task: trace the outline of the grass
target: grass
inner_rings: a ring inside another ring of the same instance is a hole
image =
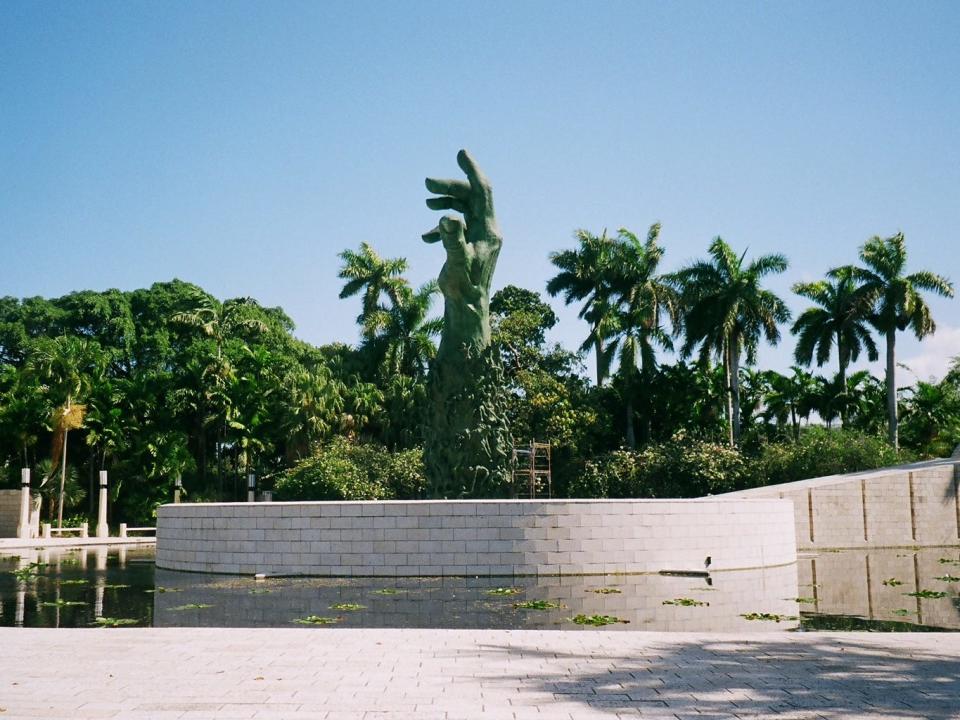
[[[882,582],[883,585],[891,587],[895,587],[903,584],[902,581],[895,578],[889,578]]]
[[[588,592],[591,592],[599,594],[621,594],[622,592],[619,588],[613,587],[600,587],[598,588],[588,589]]]
[[[760,612],[750,612],[752,613],[740,614],[744,619],[752,621],[772,621],[778,623],[785,620],[797,620],[798,616],[789,616],[772,613]]]
[[[947,574],[947,575],[935,577],[934,579],[944,582],[949,583],[956,583],[960,582],[960,577],[958,577]]]
[[[893,614],[902,617],[916,614],[917,613],[906,609],[900,608],[892,611]]]
[[[299,618],[292,621],[292,622],[300,624],[317,625],[325,625],[339,623],[344,618],[336,617],[330,617],[311,615],[304,618]]]
[[[630,621],[613,616],[605,615],[592,615],[588,616],[583,614],[579,614],[574,617],[568,619],[572,622],[579,625],[585,625],[597,627],[615,624],[626,624]]]
[[[670,600],[664,600],[661,605],[671,605],[689,607],[696,607],[709,606],[709,602],[701,601],[690,598],[677,598]]]
[[[816,598],[808,597],[798,597],[794,598],[790,598],[786,599],[786,600],[798,603],[799,604],[813,604],[817,602]]]
[[[406,591],[401,590],[393,588],[385,588],[374,591],[372,594],[381,595],[395,595],[405,593]]]
[[[546,610],[555,609],[563,607],[561,604],[555,602],[544,600],[531,600],[529,601],[517,602],[513,604],[513,608],[524,610]]]
[[[510,587],[497,587],[499,588],[490,589],[485,591],[487,595],[503,596],[507,596],[520,594],[524,591],[520,588]]]
[[[941,564],[949,564],[960,565],[960,560],[958,560],[947,558],[941,558],[937,561]]]

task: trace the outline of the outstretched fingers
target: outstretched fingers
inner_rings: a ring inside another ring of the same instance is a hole
[[[440,195],[448,195],[463,200],[469,199],[471,190],[470,184],[462,180],[426,178],[425,183],[427,189],[431,192]]]
[[[465,202],[453,197],[445,196],[446,197],[428,198],[426,201],[427,206],[434,210],[452,210],[463,213],[467,213],[467,205]]]
[[[479,194],[485,201],[489,202],[491,194],[491,188],[489,182],[477,165],[475,161],[467,150],[461,149],[457,155],[457,163],[467,176],[473,193]]]

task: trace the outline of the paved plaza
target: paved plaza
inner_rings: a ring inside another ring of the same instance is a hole
[[[239,718],[278,718],[326,720],[405,720],[661,718],[671,720],[737,718],[820,718],[856,720],[871,718],[960,718],[960,634],[758,633],[746,636],[602,631],[513,631],[286,629],[120,629],[0,629],[0,718]]]

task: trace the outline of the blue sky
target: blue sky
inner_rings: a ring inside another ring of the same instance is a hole
[[[418,239],[437,219],[424,205],[424,175],[454,175],[457,148],[470,148],[493,182],[505,242],[495,282],[541,290],[551,273],[548,252],[572,245],[573,230],[627,227],[639,233],[660,220],[668,270],[699,257],[716,234],[751,254],[783,251],[792,263],[787,274],[771,283],[798,313],[805,305],[788,288],[856,258],[857,247],[871,235],[906,232],[913,267],[934,269],[960,282],[960,3],[887,3],[605,2],[375,3],[6,2],[0,9],[0,295],[59,295],[77,289],[130,289],[177,277],[197,283],[222,298],[245,295],[286,309],[307,341],[356,340],[357,302],[338,300],[337,252],[367,240],[384,255],[408,257],[415,283],[437,275],[442,251]],[[901,356],[920,376],[940,372],[949,356],[960,354],[960,301],[934,301],[940,332],[922,345],[903,339]],[[557,300],[561,322],[552,337],[573,348],[587,329]],[[786,335],[780,347],[763,351],[760,362],[782,368],[789,365],[793,339]]]

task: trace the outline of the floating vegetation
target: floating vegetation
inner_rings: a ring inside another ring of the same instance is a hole
[[[960,582],[960,577],[958,577],[947,574],[947,575],[935,577],[934,579],[944,582],[949,583],[956,583]]]
[[[272,592],[270,589],[264,588],[256,588],[248,590],[248,594],[254,595],[261,594],[268,594]]]
[[[745,619],[752,621],[773,621],[778,623],[782,621],[790,621],[797,620],[798,616],[789,616],[772,613],[760,612],[762,613],[753,612],[740,615]]]
[[[366,609],[365,605],[353,603],[337,603],[330,606],[329,605],[330,609],[336,610],[347,611],[357,611],[361,610]]]
[[[531,600],[529,601],[525,601],[513,603],[513,608],[524,610],[546,610],[555,609],[563,607],[561,604],[555,602],[544,600]]]
[[[524,591],[520,588],[510,587],[497,587],[499,588],[490,589],[485,591],[487,595],[506,596],[520,594]]]
[[[588,588],[587,591],[599,594],[621,594],[622,592],[619,588],[613,587],[601,587],[597,588]]]
[[[941,558],[937,561],[941,564],[949,564],[960,565],[960,560],[958,560],[947,558]]]
[[[904,616],[915,615],[916,613],[912,611],[902,608],[892,610],[892,614],[903,617]]]
[[[684,598],[677,598],[670,600],[665,600],[661,603],[664,605],[672,605],[688,607],[696,607],[709,606],[709,602],[701,601],[690,598]]]
[[[203,609],[213,607],[213,604],[201,603],[189,603],[182,605],[169,608],[167,610],[176,611],[196,610]]]
[[[36,562],[32,562],[27,565],[16,570],[11,571],[11,574],[19,581],[24,582],[32,580],[37,578],[39,574],[39,570],[47,565],[47,563]]]
[[[891,587],[895,587],[903,584],[902,581],[895,578],[888,578],[882,582],[883,585]]]
[[[62,580],[58,583],[62,586],[69,585],[85,585],[89,583],[89,581],[85,579],[71,579],[69,580]]]
[[[940,599],[946,597],[948,593],[941,591],[934,591],[925,589],[910,593],[904,593],[909,596],[926,599]]]
[[[798,597],[794,598],[789,598],[785,600],[790,601],[800,604],[814,604],[817,602],[817,598],[807,597]]]
[[[599,626],[603,626],[615,624],[626,624],[630,621],[613,616],[605,615],[592,615],[588,616],[583,614],[579,614],[569,620],[574,623],[580,625]]]
[[[103,589],[112,590],[116,590],[129,588],[131,586],[127,584],[106,584],[102,585]]]
[[[339,623],[343,618],[339,617],[330,617],[311,615],[304,618],[299,618],[292,621],[295,623],[313,625],[324,625]]]
[[[81,601],[71,601],[65,600],[61,598],[54,601],[41,602],[41,605],[47,607],[57,607],[78,606],[87,605],[88,603]]]
[[[139,620],[127,618],[97,617],[93,625],[101,627],[116,627],[134,625],[139,624]]]
[[[394,588],[385,588],[373,591],[372,594],[379,595],[394,595],[401,594],[406,592],[405,590],[401,590]]]
[[[163,593],[178,592],[182,592],[182,588],[170,588],[159,586],[152,589],[148,589],[144,592],[151,593]]]

